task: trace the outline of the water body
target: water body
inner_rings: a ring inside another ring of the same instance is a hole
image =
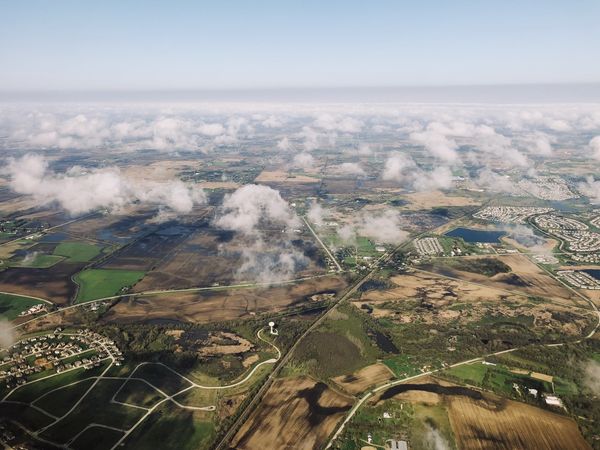
[[[584,269],[582,271],[590,275],[594,278],[600,281],[600,269]]]
[[[475,400],[480,400],[484,398],[481,392],[469,388],[458,386],[443,386],[431,383],[426,383],[424,384],[402,384],[391,387],[384,391],[384,392],[381,396],[381,400],[383,400],[391,398],[398,394],[409,391],[421,391],[430,392],[438,394],[449,395],[467,396]]]
[[[490,231],[480,230],[465,228],[457,228],[445,234],[447,236],[457,238],[462,238],[465,242],[472,243],[496,243],[500,242],[500,238],[507,234],[503,231]]]

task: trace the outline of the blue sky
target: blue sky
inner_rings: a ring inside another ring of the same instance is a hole
[[[600,82],[600,1],[510,1],[370,1],[332,0],[264,1],[258,0],[236,1],[60,1],[0,0],[0,90],[193,89],[443,85]]]

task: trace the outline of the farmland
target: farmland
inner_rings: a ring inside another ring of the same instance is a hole
[[[42,303],[38,300],[26,297],[0,293],[0,317],[1,317],[7,320],[13,320],[18,317],[20,313],[35,305]]]
[[[104,297],[114,296],[129,288],[137,282],[144,276],[144,272],[139,271],[108,269],[91,269],[80,272],[73,279],[78,283],[79,287],[77,294],[77,302],[84,302]]]

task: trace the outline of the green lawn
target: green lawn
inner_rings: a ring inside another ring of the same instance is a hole
[[[39,253],[40,254],[35,254],[30,258],[27,257],[14,262],[10,262],[10,266],[14,267],[27,268],[40,268],[38,269],[50,268],[64,259],[64,257],[56,255],[50,255]]]
[[[34,305],[41,303],[43,303],[38,300],[33,299],[26,297],[22,297],[14,295],[6,294],[0,294],[0,317],[8,320],[12,320],[18,317],[19,313],[29,308]]]
[[[76,302],[79,303],[119,294],[122,288],[132,286],[144,277],[145,272],[141,271],[134,271],[115,269],[90,269],[78,273],[74,278],[79,286]]]
[[[450,375],[458,378],[462,380],[466,383],[478,386],[482,386],[484,378],[489,367],[479,362],[475,362],[477,363],[471,364],[458,366],[448,370],[446,373]]]
[[[90,261],[98,255],[102,249],[102,247],[92,244],[80,242],[62,242],[54,250],[54,255],[66,257],[73,262],[85,262]]]
[[[209,449],[215,434],[215,426],[209,419],[198,420],[191,411],[179,408],[169,402],[150,415],[132,434],[126,442],[126,448],[137,450],[155,448],[160,442],[160,448],[165,450],[172,449],[183,450],[190,449]]]

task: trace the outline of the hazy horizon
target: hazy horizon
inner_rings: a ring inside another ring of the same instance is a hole
[[[371,86],[337,87],[308,87],[233,89],[212,89],[98,90],[87,89],[79,90],[0,90],[0,102],[7,103],[27,102],[40,103],[80,102],[84,103],[103,102],[157,102],[190,103],[199,102],[322,103],[477,103],[515,104],[536,103],[600,103],[600,83],[554,83],[550,84],[457,85]]]

